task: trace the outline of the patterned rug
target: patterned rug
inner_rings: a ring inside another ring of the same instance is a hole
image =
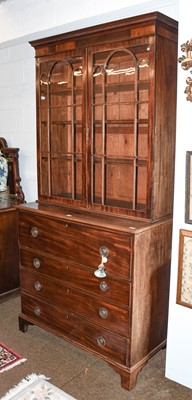
[[[27,360],[18,354],[4,344],[0,342],[0,373],[4,373],[3,372],[8,370],[25,361]]]
[[[1,397],[1,400],[78,400],[66,393],[49,382],[48,381],[49,379],[42,375],[31,374],[27,378],[23,379],[20,383],[8,392],[5,396]]]

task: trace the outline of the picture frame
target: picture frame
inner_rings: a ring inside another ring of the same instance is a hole
[[[186,154],[186,175],[185,194],[185,222],[189,224],[192,224],[192,151],[187,151]]]
[[[178,269],[177,292],[177,296],[176,300],[177,304],[179,304],[187,307],[192,308],[192,231],[185,230],[181,229],[180,231],[179,244],[179,250]]]

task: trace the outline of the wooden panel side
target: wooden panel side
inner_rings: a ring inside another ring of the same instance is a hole
[[[176,123],[176,101],[177,79],[177,44],[162,37],[157,37],[157,54],[158,60],[156,68],[156,84],[155,91],[156,91],[154,143],[153,150],[153,194],[152,199],[153,219],[160,219],[160,218],[172,215],[173,205],[174,173],[175,149]]]
[[[151,353],[166,340],[168,311],[169,285],[171,250],[172,228],[172,220],[168,221],[155,227],[151,226],[151,229],[139,234],[135,238],[135,251],[133,277],[132,310],[132,326],[131,343],[130,366],[135,365]]]

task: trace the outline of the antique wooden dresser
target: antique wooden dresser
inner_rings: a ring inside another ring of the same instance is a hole
[[[3,191],[0,191],[0,300],[6,295],[19,290],[20,285],[19,270],[19,257],[18,234],[18,225],[17,210],[14,205],[24,202],[24,194],[20,185],[21,179],[19,173],[19,148],[9,148],[6,141],[2,136],[0,139],[0,150],[3,156],[7,161],[8,167],[7,190]]]
[[[31,42],[36,54],[37,108],[38,201],[19,206],[19,230],[21,286],[21,312],[19,316],[20,329],[25,332],[29,324],[35,324],[102,358],[120,374],[122,387],[129,390],[134,387],[138,373],[150,357],[166,344],[172,224],[175,135],[177,47],[177,22],[162,14],[155,12]]]

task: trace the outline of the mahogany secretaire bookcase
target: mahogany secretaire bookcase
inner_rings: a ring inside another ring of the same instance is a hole
[[[35,324],[102,358],[120,374],[122,386],[129,391],[135,385],[137,375],[149,358],[165,345],[166,340],[172,224],[176,106],[177,32],[177,22],[158,12],[148,14],[109,23],[31,42],[36,54],[37,107],[38,202],[19,206],[20,263],[22,308],[19,318],[20,329],[26,332],[28,324]]]

